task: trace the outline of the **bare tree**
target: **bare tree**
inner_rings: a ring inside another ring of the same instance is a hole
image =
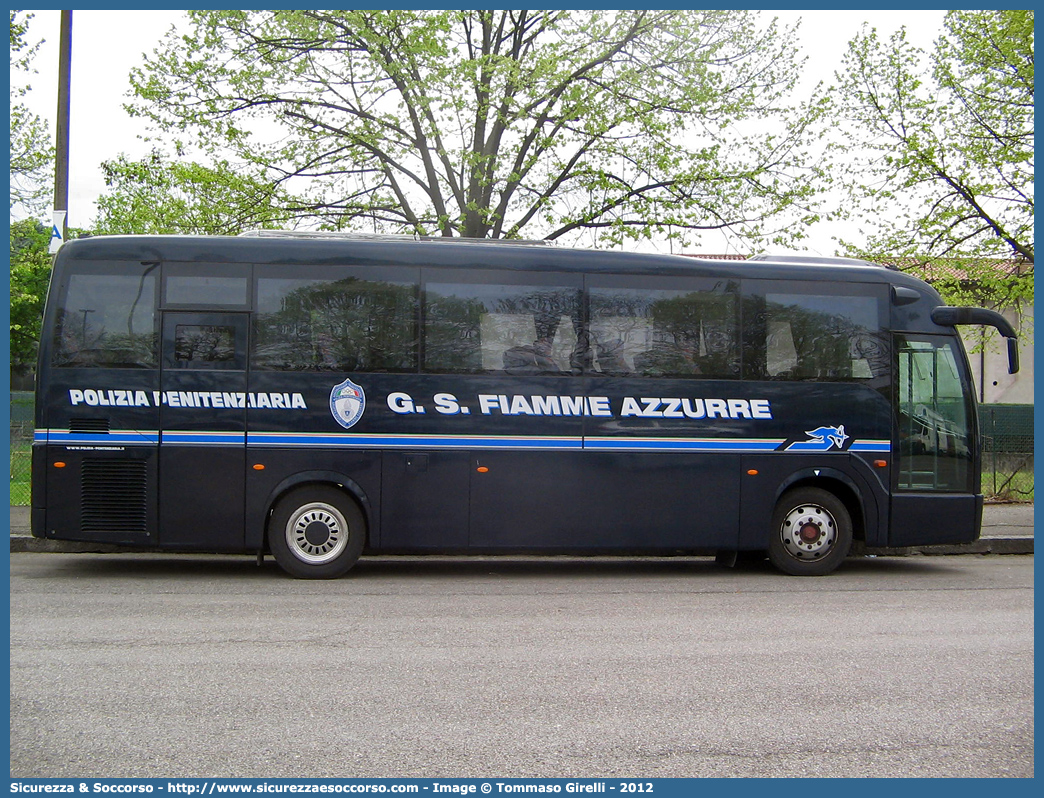
[[[476,237],[574,238],[587,231],[606,244],[659,233],[676,236],[713,229],[760,241],[793,242],[804,232],[794,215],[812,221],[818,164],[808,153],[812,129],[822,110],[817,102],[798,109],[786,104],[800,70],[792,33],[745,11],[192,11],[190,32],[173,32],[132,79],[136,99],[130,107],[181,147],[264,172],[294,200],[284,208],[297,218],[318,217],[325,227]]]

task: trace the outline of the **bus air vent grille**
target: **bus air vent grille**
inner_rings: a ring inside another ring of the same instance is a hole
[[[81,527],[86,531],[127,532],[147,533],[147,478],[146,461],[138,460],[88,459],[83,460],[81,488]]]
[[[70,432],[91,433],[109,433],[110,429],[110,423],[108,418],[71,418],[69,427]]]

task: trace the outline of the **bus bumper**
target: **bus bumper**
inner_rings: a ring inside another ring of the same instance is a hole
[[[969,543],[978,540],[981,528],[983,498],[982,494],[898,493],[892,496],[888,545],[893,547]]]

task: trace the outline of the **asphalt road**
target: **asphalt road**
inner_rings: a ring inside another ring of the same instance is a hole
[[[215,556],[11,554],[11,776],[19,777],[386,777],[1033,776],[1033,556],[870,558],[850,561],[832,577],[805,579],[781,576],[765,564],[727,571],[706,560],[442,559],[364,560],[346,579],[309,583],[285,578],[270,561],[259,569],[251,559]]]

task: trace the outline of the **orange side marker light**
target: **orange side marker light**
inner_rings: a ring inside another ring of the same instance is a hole
[[[260,471],[265,469],[265,465],[259,463],[253,465],[253,469],[257,471]]]
[[[756,469],[749,469],[746,473],[751,476],[755,476],[759,474],[759,471]]]
[[[879,468],[884,468],[888,466],[888,460],[875,460],[874,465]]]
[[[476,470],[480,473],[486,473],[489,471],[488,467],[483,466],[479,466]]]
[[[54,463],[54,467],[58,468],[62,468],[66,467],[66,463],[61,461],[57,461]]]

